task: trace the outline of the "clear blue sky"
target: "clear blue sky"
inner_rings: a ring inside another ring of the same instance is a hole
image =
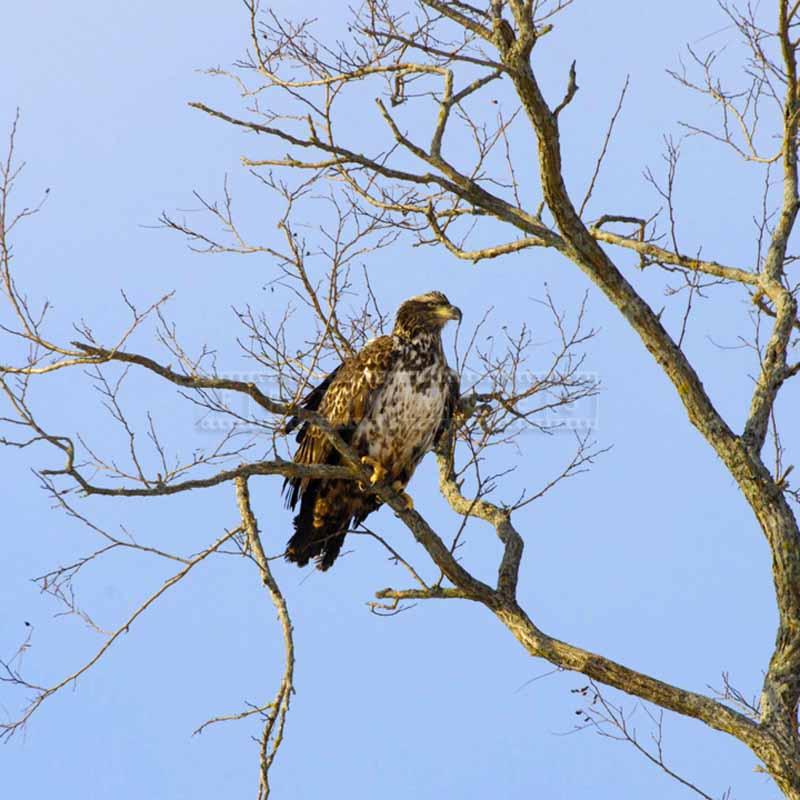
[[[222,370],[242,370],[231,304],[281,311],[263,285],[273,276],[268,259],[194,256],[177,237],[150,228],[162,210],[193,207],[192,189],[214,194],[228,172],[242,204],[271,237],[277,213],[239,167],[239,155],[267,154],[269,145],[206,118],[185,105],[195,98],[238,111],[238,100],[227,86],[195,70],[232,63],[246,48],[246,18],[239,3],[17,3],[4,11],[0,38],[0,126],[6,130],[18,105],[22,114],[18,145],[29,164],[20,199],[31,202],[45,186],[51,190],[47,208],[17,241],[18,279],[32,295],[53,300],[59,330],[84,317],[102,338],[119,328],[121,287],[141,304],[175,288],[170,312],[188,343],[216,347]],[[572,735],[581,676],[562,674],[524,685],[549,667],[531,659],[485,610],[461,603],[427,603],[390,620],[376,617],[365,607],[375,589],[406,582],[371,542],[358,540],[354,551],[325,576],[275,564],[294,619],[298,654],[297,694],[272,778],[276,798],[420,798],[680,798],[687,793],[626,746],[585,732]],[[591,472],[562,486],[516,518],[527,543],[520,595],[532,618],[548,632],[690,689],[705,692],[726,670],[745,695],[756,695],[774,635],[775,615],[767,549],[746,506],[715,456],[687,422],[672,388],[604,298],[591,289],[589,319],[599,330],[586,363],[603,381],[596,433],[601,445],[614,445]],[[203,719],[271,698],[282,664],[281,637],[251,564],[222,557],[202,567],[142,619],[99,666],[39,710],[25,736],[0,749],[0,786],[8,798],[188,798],[247,797],[255,791],[257,751],[247,722],[190,736]],[[708,120],[709,106],[681,92],[666,75],[686,41],[719,48],[733,40],[713,1],[649,4],[578,1],[542,55],[547,86],[562,86],[570,59],[577,57],[581,91],[562,119],[565,153],[576,187],[584,184],[625,75],[631,74],[629,98],[597,197],[597,212],[651,212],[659,203],[640,175],[646,165],[660,170],[661,134],[677,132],[676,119]],[[59,608],[28,579],[87,550],[92,543],[86,530],[50,509],[28,468],[55,465],[49,452],[0,452],[4,481],[3,556],[0,560],[0,653],[8,657],[33,623],[33,644],[24,661],[34,681],[48,684],[77,666],[99,643],[76,619],[53,618]],[[492,304],[494,327],[528,321],[545,341],[551,334],[536,303],[546,281],[562,306],[575,307],[587,285],[575,268],[552,254],[536,252],[476,267],[402,243],[370,264],[374,285],[388,307],[419,291],[442,288],[473,322]],[[688,141],[678,185],[684,249],[745,267],[752,264],[760,176],[708,142]],[[749,330],[745,298],[731,289],[700,305],[686,344],[710,393],[735,428],[742,424],[752,364],[742,351],[718,349]],[[231,489],[153,502],[93,502],[86,507],[109,527],[123,523],[148,542],[190,551],[200,549],[237,518]],[[777,793],[746,748],[698,724],[669,716],[664,731],[669,764],[715,797],[732,785],[734,798],[770,798]],[[118,559],[97,567],[78,584],[80,601],[111,628],[168,574],[144,558]],[[82,430],[101,443],[109,425],[74,387],[76,376],[54,376],[36,406],[63,431]],[[150,407],[186,452],[203,437],[193,409],[153,382],[141,381],[127,398],[134,410]],[[290,523],[275,479],[261,479],[251,487],[270,553],[281,551]],[[568,446],[532,434],[526,437],[523,478],[535,485],[560,468]],[[458,524],[435,494],[433,464],[425,462],[411,486],[418,508],[445,533]],[[493,565],[499,553],[491,529],[474,526],[464,556],[479,571]],[[415,545],[386,510],[375,521],[409,552]],[[666,304],[659,281],[649,276],[640,284],[655,307]],[[0,713],[13,715],[23,698],[0,687]],[[309,0],[302,13],[341,16],[337,6]],[[273,2],[277,13],[292,13],[298,3]],[[679,308],[664,317],[677,331]]]

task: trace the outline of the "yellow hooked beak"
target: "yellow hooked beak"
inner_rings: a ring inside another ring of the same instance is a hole
[[[449,304],[436,307],[436,314],[439,318],[447,320],[455,320],[459,322],[462,320],[462,312],[458,307]]]

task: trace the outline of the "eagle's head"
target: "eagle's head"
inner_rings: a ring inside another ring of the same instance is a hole
[[[442,292],[434,291],[419,296],[413,297],[401,304],[397,312],[394,332],[398,335],[414,336],[426,333],[438,333],[449,320],[462,320],[462,314],[460,309],[452,305]]]

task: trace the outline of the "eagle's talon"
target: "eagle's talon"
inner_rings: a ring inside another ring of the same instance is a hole
[[[369,481],[371,485],[381,482],[385,479],[387,472],[386,468],[377,460],[369,456],[363,456],[361,459],[361,463],[372,467],[373,471]]]
[[[392,489],[401,495],[406,507],[406,510],[414,510],[414,505],[413,498],[409,494],[405,492],[402,482],[396,480],[392,485]]]

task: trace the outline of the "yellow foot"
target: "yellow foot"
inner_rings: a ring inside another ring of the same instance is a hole
[[[401,495],[405,503],[407,510],[413,510],[414,506],[413,500],[411,496],[404,491],[403,485],[401,481],[396,481],[392,484],[392,488]]]
[[[384,480],[387,473],[386,468],[378,461],[368,456],[361,457],[362,464],[370,465],[373,469],[373,472],[369,482],[373,485]]]
[[[314,528],[321,528],[325,526],[326,522],[326,516],[330,509],[330,504],[326,499],[321,498],[317,500],[314,508],[312,524]]]

